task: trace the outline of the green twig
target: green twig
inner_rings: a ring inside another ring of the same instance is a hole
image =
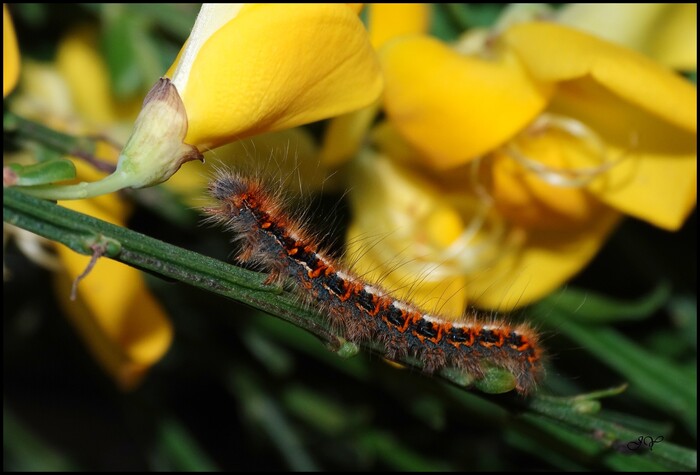
[[[312,332],[332,347],[338,349],[343,345],[340,339],[325,329],[321,317],[302,307],[293,295],[264,284],[264,275],[224,263],[177,247],[121,227],[87,216],[27,195],[15,189],[7,188],[4,192],[4,221],[64,244],[78,253],[92,255],[92,246],[96,239],[110,240],[120,245],[119,252],[109,257],[132,266],[234,299],[287,320]]]

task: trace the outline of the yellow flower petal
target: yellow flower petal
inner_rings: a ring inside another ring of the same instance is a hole
[[[539,81],[560,82],[588,78],[615,95],[640,109],[680,128],[695,132],[697,123],[697,91],[692,84],[652,61],[632,51],[572,29],[549,23],[527,23],[514,26],[504,33],[503,39],[510,48],[515,51],[529,72]]]
[[[645,54],[664,65],[681,70],[695,70],[697,61],[697,4],[624,4],[570,4],[560,10],[557,19],[559,23],[591,33],[599,37],[630,48]]]
[[[518,54],[531,72],[540,80],[561,81],[549,109],[579,120],[598,133],[608,146],[608,161],[621,161],[591,183],[587,188],[603,201],[619,210],[668,229],[678,229],[695,206],[697,181],[696,174],[696,137],[697,91],[691,84],[646,58],[629,50],[561,26],[542,23],[517,25],[505,33],[505,40]]]
[[[90,29],[79,28],[72,31],[60,42],[55,63],[42,63],[27,61],[22,65],[25,71],[21,79],[22,93],[13,98],[11,105],[13,111],[21,115],[39,120],[45,125],[67,133],[79,135],[106,134],[113,140],[125,142],[129,134],[130,123],[136,118],[141,107],[141,100],[115,102],[111,96],[108,75],[104,61],[95,46],[96,36]]]
[[[20,82],[21,94],[17,94],[10,103],[11,110],[17,114],[35,120],[40,120],[45,126],[68,132],[76,133],[85,129],[76,126],[76,121],[70,119],[74,118],[74,110],[71,91],[64,79],[53,66],[32,61],[25,61],[22,66],[24,71]]]
[[[614,228],[620,217],[619,213],[609,209],[604,209],[585,227],[570,231],[552,231],[530,232],[524,245],[518,252],[505,255],[490,268],[470,275],[467,279],[468,298],[471,303],[481,308],[508,311],[527,305],[549,294],[577,273],[593,258]]]
[[[178,87],[188,113],[189,127],[186,142],[205,149],[259,133],[287,128],[348,112],[368,105],[379,95],[382,85],[379,66],[363,26],[352,9],[344,5],[314,5],[256,4],[243,7],[238,14],[219,29],[202,45],[192,63],[188,77],[183,81],[178,77],[175,84],[185,84],[183,88]],[[172,66],[169,75],[176,70]]]
[[[380,53],[385,73],[385,105],[388,116],[400,133],[422,153],[435,169],[446,169],[460,165],[502,144],[544,109],[551,93],[551,87],[534,83],[513,56],[506,52],[492,61],[471,57],[461,56],[439,41],[428,37],[415,36],[399,38],[387,44]]]
[[[13,90],[17,83],[19,77],[20,65],[20,60],[19,51],[13,25],[7,6],[3,3],[3,97],[5,97]]]
[[[675,4],[670,6],[662,25],[651,36],[656,39],[649,45],[649,54],[656,60],[665,65],[678,70],[697,71],[697,4]]]
[[[562,84],[551,106],[551,110],[578,119],[599,133],[607,144],[607,161],[620,161],[589,184],[587,188],[602,201],[625,213],[670,230],[678,229],[695,207],[697,196],[697,147],[695,130],[677,126],[656,114],[650,114],[613,93],[591,78],[584,78]],[[683,104],[683,109],[695,109],[695,102]],[[638,74],[627,79],[643,80],[643,76]],[[683,110],[678,110],[678,116],[684,115]]]
[[[336,117],[331,120],[326,130],[321,151],[321,162],[328,167],[337,167],[356,155],[365,140],[369,128],[377,113],[380,103],[378,101],[363,109]],[[369,11],[369,27],[372,44],[376,49],[388,40],[398,36],[409,34],[426,33],[429,27],[430,13],[430,7],[426,4],[371,4]]]
[[[102,124],[108,124],[113,122],[118,118],[114,110],[110,93],[108,73],[102,57],[95,47],[97,43],[97,33],[89,28],[82,28],[71,31],[59,44],[56,59],[56,67],[71,88],[76,113],[89,123]]]
[[[408,34],[424,34],[428,32],[430,21],[430,6],[427,4],[416,3],[408,4],[371,4],[369,11],[368,20],[369,29],[371,36],[372,45],[376,48],[380,47],[388,40],[400,36]]]
[[[456,319],[464,315],[466,308],[466,294],[465,279],[461,276],[443,277],[439,279],[431,279],[429,269],[422,275],[402,266],[402,261],[400,255],[388,260],[381,243],[376,244],[367,236],[374,236],[375,229],[365,229],[356,224],[352,224],[347,230],[347,262],[353,262],[353,271],[369,283],[378,284],[397,298],[414,305],[426,312],[433,314],[438,314],[449,319]]]
[[[573,3],[563,7],[557,14],[557,22],[570,27],[584,31],[606,40],[642,52],[646,46],[647,42],[653,34],[652,28],[658,27],[658,21],[670,5],[647,3],[621,3],[617,4],[607,3],[600,4],[586,3]]]
[[[482,210],[480,202],[464,193],[465,183],[461,184],[461,194],[455,196],[407,168],[400,167],[381,154],[365,153],[353,161],[350,177],[352,185],[350,192],[353,220],[349,230],[347,259],[359,275],[368,275],[389,290],[395,291],[397,296],[410,300],[429,312],[435,311],[453,317],[461,317],[466,307],[464,275],[489,264],[495,251],[499,251],[489,232],[475,232],[476,229],[489,230],[488,223],[477,224],[476,211]]]
[[[566,187],[551,183],[534,172],[525,168],[507,153],[500,151],[491,155],[489,163],[483,164],[484,171],[489,171],[492,184],[490,192],[493,198],[496,209],[511,222],[526,228],[557,230],[575,229],[588,222],[600,209],[601,205],[592,194],[582,187]],[[540,163],[556,169],[577,169],[572,164],[572,157],[577,151],[575,145],[569,142],[568,137],[559,137],[554,134],[543,134],[526,141],[519,141],[520,151]]]
[[[377,113],[379,106],[378,102],[365,108],[333,118],[326,128],[320,153],[320,162],[329,168],[336,168],[355,156],[366,139],[367,133]]]
[[[679,230],[695,207],[697,199],[697,156],[695,150],[689,150],[685,153],[655,153],[649,150],[629,151],[619,149],[612,149],[613,153],[621,156],[626,153],[630,153],[631,157],[621,162],[613,169],[593,182],[589,187],[602,201],[629,215],[642,219],[662,228],[672,231]]]
[[[172,327],[161,307],[148,291],[139,271],[135,269],[107,258],[100,259],[89,274],[78,284],[78,295],[80,302],[70,302],[68,298],[72,281],[85,270],[90,258],[76,253],[66,247],[58,245],[57,252],[67,274],[63,278],[59,293],[64,310],[74,322],[91,350],[99,361],[123,389],[129,389],[138,383],[149,367],[158,361],[167,350],[172,339]],[[62,202],[65,207],[109,221],[116,221],[101,207],[95,206],[91,200]]]

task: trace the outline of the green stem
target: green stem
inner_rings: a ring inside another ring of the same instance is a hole
[[[34,197],[53,200],[69,200],[89,198],[114,192],[129,187],[131,178],[122,172],[117,171],[100,180],[93,182],[82,182],[70,185],[42,185],[27,187],[23,187],[23,192]]]
[[[163,242],[138,233],[67,209],[27,195],[18,189],[6,188],[3,192],[3,212],[5,221],[47,238],[64,244],[79,253],[89,255],[93,252],[90,247],[97,237],[119,243],[119,252],[106,255],[121,262],[231,298],[289,321],[315,334],[333,348],[339,349],[343,343],[325,328],[323,318],[302,307],[296,297],[264,283],[265,275],[234,266]]]
[[[87,162],[97,169],[109,173],[113,172],[115,168],[113,164],[101,160],[95,157],[96,144],[98,140],[110,140],[97,137],[76,136],[56,131],[41,124],[27,119],[6,110],[3,117],[3,128],[6,133],[14,133],[20,139],[41,144],[62,154],[74,156]],[[117,144],[114,148],[120,148]]]
[[[43,125],[24,118],[9,111],[5,111],[3,119],[4,132],[13,132],[23,139],[29,139],[43,144],[60,152],[68,154],[72,154],[76,152],[81,152],[90,154],[94,153],[95,147],[94,141],[83,137],[78,137],[58,132]]]

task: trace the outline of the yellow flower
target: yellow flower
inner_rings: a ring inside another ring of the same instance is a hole
[[[20,62],[19,51],[13,25],[7,6],[3,3],[3,97],[6,97],[14,88],[17,82],[19,76]]]
[[[259,158],[274,156],[277,163],[292,163],[291,167],[281,166],[304,177],[307,185],[328,187],[323,168],[317,165],[318,153],[308,132],[292,127],[361,108],[375,101],[380,92],[382,83],[378,60],[372,49],[369,36],[357,16],[357,5],[276,5],[204,5],[189,39],[168,72],[183,99],[189,123],[186,143],[194,144],[202,151],[228,143],[205,155],[210,162],[242,162],[254,149]],[[207,178],[200,170],[188,166],[166,182],[189,202],[201,204],[201,191]],[[363,114],[371,120],[371,115],[362,110],[341,116],[339,120]],[[347,138],[347,128],[343,127],[339,139]],[[279,172],[275,166],[267,166],[269,173]],[[360,137],[365,129],[358,127],[356,137]],[[227,54],[234,49],[237,55]]]
[[[61,305],[98,361],[122,389],[131,389],[138,383],[152,365],[159,361],[169,347],[172,337],[172,327],[163,309],[149,292],[140,271],[107,258],[99,259],[93,269],[77,286],[77,301],[69,300],[72,282],[88,267],[90,257],[80,255],[62,245],[55,245],[61,267],[56,274],[56,286]],[[66,36],[59,45],[55,64],[51,66],[32,63],[24,65],[20,93],[13,97],[11,108],[16,112],[60,130],[75,134],[106,134],[123,139],[124,125],[132,121],[138,109],[123,113],[110,96],[106,68],[96,49],[93,31],[79,29]],[[130,213],[130,206],[115,193],[86,200],[61,202],[62,206],[123,226]],[[80,179],[91,181],[101,179],[105,175],[78,159],[74,161]],[[118,151],[108,144],[99,141],[95,155],[100,160],[116,163]]]
[[[378,62],[371,47],[367,33],[353,9],[343,4],[315,4],[303,5],[267,4],[211,5],[204,4],[191,35],[168,73],[183,99],[190,127],[185,142],[206,150],[244,137],[296,126],[358,109],[371,103],[380,93],[382,84]]]
[[[148,94],[131,136],[122,151],[115,173],[95,183],[84,182],[75,185],[34,187],[28,192],[44,198],[72,199],[90,197],[128,187],[140,188],[167,181],[186,161],[202,158],[201,152],[244,137],[288,128],[347,112],[368,105],[379,95],[382,85],[378,61],[372,49],[367,33],[352,7],[339,4],[204,4],[191,34],[167,75],[173,79],[162,78]]]
[[[517,25],[504,34],[504,42],[514,50],[536,80],[557,84],[557,92],[549,106],[550,111],[576,119],[598,134],[607,149],[607,163],[620,160],[585,186],[586,190],[611,207],[669,230],[678,229],[695,206],[696,198],[696,159],[697,91],[692,84],[653,62],[626,49],[557,25],[541,23]],[[584,148],[589,144],[584,141],[570,150],[572,166],[596,166]]]
[[[384,103],[388,121],[373,131],[373,141],[380,154],[356,162],[352,194],[355,217],[348,236],[351,243],[363,238],[363,246],[353,245],[349,257],[394,286],[407,285],[411,272],[418,281],[410,290],[419,295],[422,281],[431,285],[447,275],[465,290],[457,294],[456,310],[468,303],[492,309],[510,309],[545,296],[580,270],[593,257],[624,212],[669,230],[678,229],[696,204],[696,90],[692,85],[656,63],[622,47],[560,25],[541,23],[527,23],[505,28],[503,34],[487,36],[479,53],[467,56],[430,37],[419,35],[394,39],[379,51],[386,79]],[[373,179],[377,186],[370,190],[364,182]]]

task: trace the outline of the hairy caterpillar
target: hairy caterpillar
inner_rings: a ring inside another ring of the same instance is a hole
[[[471,315],[455,321],[427,314],[412,304],[397,300],[388,292],[355,276],[319,249],[312,235],[285,213],[276,194],[267,191],[261,181],[235,173],[222,172],[209,186],[209,193],[219,204],[205,210],[214,221],[228,228],[243,245],[238,261],[254,264],[271,273],[269,280],[292,278],[305,301],[328,315],[335,327],[340,329],[348,340],[359,343],[369,340],[380,342],[388,359],[409,355],[420,358],[426,372],[432,372],[447,366],[459,368],[477,379],[482,378],[487,367],[504,368],[515,376],[517,391],[524,395],[532,391],[543,374],[542,355],[537,334],[525,324],[511,326],[505,322]]]

